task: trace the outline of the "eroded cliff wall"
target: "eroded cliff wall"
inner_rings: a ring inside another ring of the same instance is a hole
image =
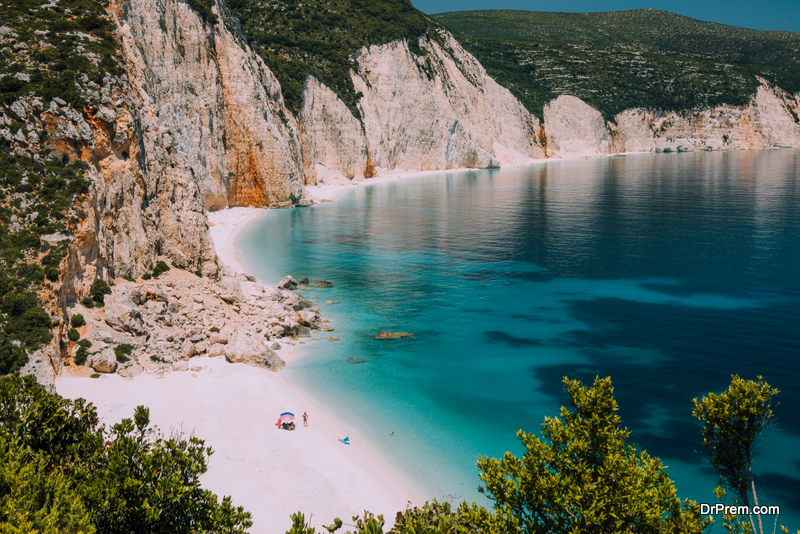
[[[418,41],[422,55],[412,53],[406,40],[364,48],[354,55],[358,68],[352,73],[355,86],[363,95],[359,103],[360,118],[354,117],[335,93],[311,77],[304,87],[304,105],[299,117],[307,184],[331,175],[349,178],[358,178],[385,171],[411,171],[494,167],[502,165],[523,165],[545,154],[538,144],[539,121],[525,109],[509,91],[497,84],[471,55],[464,51],[450,34],[443,31]]]
[[[228,206],[289,206],[301,197],[303,178],[299,139],[293,120],[283,104],[279,84],[260,58],[245,44],[242,37],[231,33],[229,27],[236,27],[227,14],[223,5],[216,8],[224,22],[208,24],[188,4],[174,0],[117,0],[114,5],[133,96],[139,101],[143,125],[142,135],[152,137],[152,146],[180,172],[189,172],[202,193],[207,208],[216,209]]]
[[[800,95],[791,95],[761,79],[761,84],[749,105],[743,107],[725,106],[679,112],[638,109],[627,110],[617,115],[614,123],[606,123],[598,112],[579,99],[569,96],[561,96],[545,106],[544,128],[548,139],[548,155],[552,157],[588,157],[621,152],[669,152],[703,150],[748,149],[800,146]]]

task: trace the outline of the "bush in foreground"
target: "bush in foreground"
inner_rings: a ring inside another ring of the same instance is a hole
[[[109,430],[99,425],[95,408],[81,400],[71,401],[46,392],[32,378],[14,375],[0,378],[0,532],[78,533],[185,532],[243,533],[251,526],[250,515],[240,507],[234,507],[228,497],[220,500],[211,492],[200,487],[199,478],[207,469],[207,462],[212,450],[196,437],[186,439],[178,434],[164,438],[149,422],[149,411],[143,407],[137,407],[133,419],[124,419]]]

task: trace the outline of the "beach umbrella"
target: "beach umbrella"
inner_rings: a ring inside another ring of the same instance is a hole
[[[294,417],[295,416],[291,413],[287,412],[280,414],[280,417],[281,421],[285,422],[289,422],[293,421]]]

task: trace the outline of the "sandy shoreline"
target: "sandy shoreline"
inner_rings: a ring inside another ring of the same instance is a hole
[[[72,377],[59,379],[56,384],[59,394],[69,398],[83,397],[95,404],[103,422],[109,425],[132,415],[135,407],[141,404],[150,407],[151,419],[166,435],[175,429],[199,437],[214,449],[207,473],[201,477],[202,484],[220,496],[231,495],[234,503],[252,512],[254,524],[250,533],[284,533],[291,527],[291,513],[302,511],[318,530],[336,517],[348,520],[365,509],[382,514],[391,521],[397,511],[405,509],[408,500],[419,500],[411,487],[357,435],[281,377],[280,373],[241,364],[229,364],[221,357],[191,359],[193,371],[170,373],[160,378],[154,375],[142,375],[131,380],[112,374],[97,379]],[[277,430],[276,423],[279,413],[291,410],[300,422],[296,431]],[[303,429],[300,415],[305,411],[309,413],[309,426]],[[346,446],[337,440],[349,435],[351,444]]]

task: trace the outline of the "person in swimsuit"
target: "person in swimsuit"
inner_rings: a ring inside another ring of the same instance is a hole
[[[303,416],[304,427],[307,427],[308,416],[306,412],[304,412],[302,418]]]

